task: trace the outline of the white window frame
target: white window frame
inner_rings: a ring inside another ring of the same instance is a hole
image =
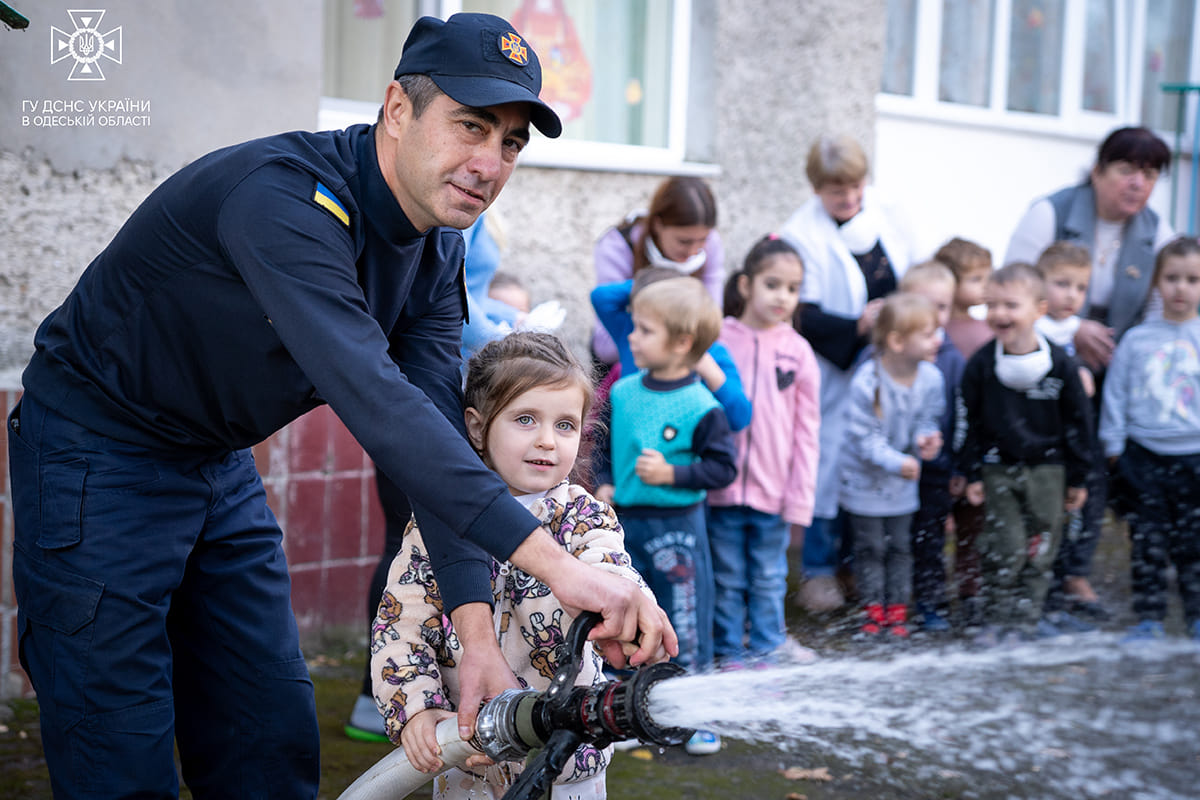
[[[692,0],[674,0],[670,101],[667,147],[657,147],[616,144],[535,136],[523,151],[520,158],[522,165],[587,170],[712,175],[719,171],[716,164],[689,162],[686,157],[689,92],[691,81],[691,46]],[[336,129],[355,124],[374,123],[380,103],[321,96],[317,123],[321,129]],[[444,19],[461,10],[462,0],[427,0],[421,4],[420,12],[435,14]]]
[[[1140,117],[1142,71],[1140,42],[1144,39],[1145,0],[1116,3],[1114,112],[1089,111],[1082,108],[1082,84],[1085,50],[1086,0],[1066,0],[1064,8],[1064,31],[1059,113],[1054,115],[1007,110],[1009,40],[1012,0],[996,0],[992,29],[992,68],[989,103],[986,108],[942,101],[938,99],[941,46],[942,0],[918,0],[912,97],[879,92],[876,98],[876,110],[891,116],[939,120],[950,123],[1095,141],[1120,124],[1136,123]],[[1198,47],[1193,45],[1192,68],[1195,76]],[[1166,138],[1173,138],[1174,131],[1160,131]]]

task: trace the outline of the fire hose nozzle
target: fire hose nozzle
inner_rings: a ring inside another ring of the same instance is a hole
[[[562,700],[531,690],[508,689],[484,705],[478,717],[474,745],[494,760],[521,760],[532,750],[544,746],[555,731],[564,730],[577,734],[580,742],[592,742],[602,747],[613,741],[635,738],[646,742],[667,746],[679,745],[690,737],[692,730],[658,725],[650,716],[648,695],[651,687],[660,681],[685,674],[685,670],[677,665],[665,663],[639,669],[628,681],[612,681],[589,687],[573,687]]]
[[[478,716],[473,744],[496,761],[523,759],[532,749],[546,746],[553,736],[563,746],[572,741],[571,749],[584,741],[603,747],[614,741],[632,738],[665,746],[679,745],[691,736],[692,730],[658,725],[649,714],[649,690],[659,681],[682,675],[686,670],[674,664],[661,663],[639,669],[629,679],[585,687],[575,686],[591,629],[602,620],[595,612],[586,612],[575,620],[568,632],[565,644],[567,661],[561,664],[546,692],[510,689],[485,704]]]

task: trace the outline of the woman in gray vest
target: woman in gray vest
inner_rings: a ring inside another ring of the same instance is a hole
[[[1111,132],[1099,147],[1095,164],[1084,183],[1063,189],[1034,202],[1017,225],[1008,246],[1005,263],[1017,261],[1035,263],[1044,249],[1055,241],[1067,241],[1089,249],[1093,266],[1081,322],[1074,338],[1075,354],[1096,376],[1096,420],[1103,376],[1120,336],[1150,313],[1157,313],[1161,302],[1152,292],[1151,282],[1156,251],[1175,235],[1169,222],[1147,206],[1157,180],[1170,163],[1170,149],[1155,133],[1143,127],[1124,127]],[[1055,586],[1050,603],[1066,601],[1075,611],[1101,618],[1106,615],[1088,579],[1106,505],[1104,471],[1097,469],[1089,485],[1089,499],[1083,511],[1082,528],[1074,537],[1064,536],[1055,566]]]

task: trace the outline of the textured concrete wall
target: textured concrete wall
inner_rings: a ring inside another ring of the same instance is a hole
[[[167,175],[205,152],[243,139],[314,125],[319,97],[321,60],[320,0],[214,0],[210,2],[109,0],[97,28],[102,34],[121,28],[121,64],[104,57],[97,61],[104,81],[68,80],[76,61],[70,56],[51,64],[58,29],[69,37],[77,28],[70,13],[81,4],[64,0],[40,0],[13,4],[31,20],[27,31],[0,30],[0,217],[5,222],[0,244],[0,386],[12,386],[31,351],[35,325],[60,302],[89,261],[104,246],[135,206]]]
[[[693,99],[693,104],[711,110],[711,132],[689,145],[714,159],[720,173],[711,180],[718,197],[720,231],[725,241],[729,269],[736,269],[748,248],[760,236],[776,229],[812,193],[803,172],[808,146],[823,132],[845,132],[855,136],[870,153],[874,139],[874,97],[878,90],[884,31],[884,0],[848,4],[825,0],[718,0],[714,19],[700,19],[697,24],[716,24],[712,52],[697,55],[714,60],[717,67],[711,95]],[[570,308],[565,334],[579,347],[584,347],[593,318],[586,298],[593,282],[591,254],[594,238],[633,208],[644,207],[662,175],[590,172],[521,167],[495,205],[509,235],[504,267],[526,278],[536,301],[556,296]]]
[[[35,324],[60,301],[84,267],[151,188],[185,162],[217,146],[277,130],[312,127],[319,89],[320,49],[317,0],[286,4],[288,13],[273,13],[279,2],[109,2],[103,27],[123,25],[124,64],[105,66],[107,81],[91,86],[65,80],[69,63],[49,64],[47,27],[72,28],[66,1],[41,2],[28,32],[0,32],[0,66],[23,79],[0,84],[0,175],[0,215],[9,225],[0,250],[0,375],[10,382],[27,358]],[[809,144],[823,131],[845,131],[858,136],[868,150],[873,140],[874,101],[882,57],[884,0],[847,4],[824,0],[707,0],[696,4],[695,62],[713,61],[713,78],[693,86],[692,123],[710,126],[690,138],[691,158],[717,163],[720,173],[713,179],[730,266],[736,266],[755,238],[777,227],[810,192],[802,167]],[[504,267],[525,278],[537,299],[560,298],[570,311],[564,334],[582,351],[592,322],[587,297],[592,281],[591,249],[596,236],[632,209],[644,205],[662,176],[522,167],[495,206],[509,234]],[[21,101],[27,99],[149,99],[151,124],[148,128],[35,128],[20,125]]]

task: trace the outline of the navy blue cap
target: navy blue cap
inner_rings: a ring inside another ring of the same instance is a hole
[[[557,114],[538,98],[541,85],[540,63],[533,49],[506,20],[494,15],[475,13],[458,13],[445,20],[428,16],[420,18],[413,27],[406,41],[394,75],[425,74],[450,98],[466,106],[484,107],[513,102],[529,102],[531,122],[547,137],[554,138],[561,134],[562,124]]]

